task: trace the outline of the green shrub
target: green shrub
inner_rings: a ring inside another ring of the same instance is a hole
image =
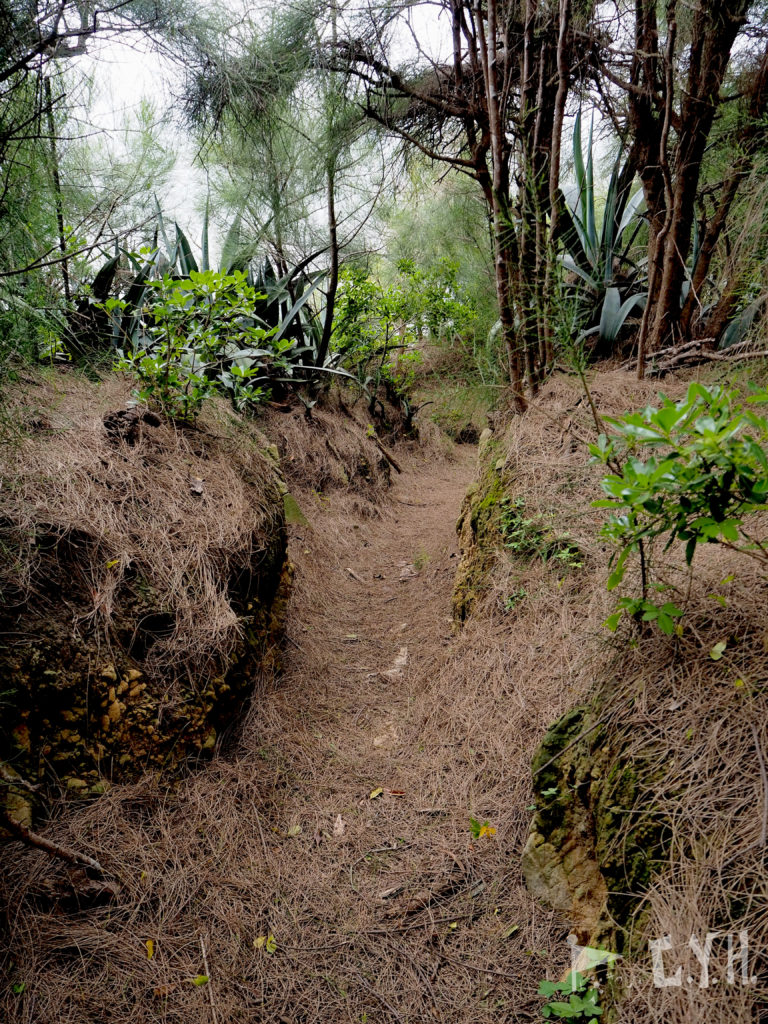
[[[187,278],[174,279],[167,275],[158,280],[147,281],[139,337],[130,339],[133,346],[122,351],[115,368],[135,374],[139,382],[137,397],[173,419],[187,423],[196,417],[204,400],[213,393],[228,393],[238,409],[265,397],[265,359],[278,360],[280,352],[260,347],[271,332],[254,324],[254,307],[258,297],[242,272],[192,271]],[[120,299],[108,299],[102,306],[113,317],[125,313],[127,302]]]
[[[570,971],[565,980],[560,982],[542,981],[537,994],[550,999],[541,1009],[542,1016],[546,1019],[552,1019],[578,1021],[590,1021],[603,1014],[603,1008],[599,1006],[599,991],[589,980],[577,971]]]
[[[754,410],[753,405],[768,402],[768,392],[755,393],[743,402],[735,391],[692,383],[684,400],[674,402],[661,395],[662,404],[616,419],[606,419],[613,436],[601,434],[597,443],[589,446],[593,458],[613,471],[601,481],[607,497],[593,504],[612,511],[600,534],[619,549],[612,559],[608,590],[614,590],[622,583],[631,558],[638,557],[642,588],[639,596],[623,596],[605,625],[615,630],[624,612],[647,622],[655,622],[664,633],[672,634],[682,610],[669,600],[659,604],[648,595],[669,588],[653,579],[654,556],[660,542],[665,551],[677,542],[683,543],[686,563],[691,564],[700,543],[717,543],[744,554],[768,567],[768,546],[753,534],[750,517],[768,507],[768,420]]]

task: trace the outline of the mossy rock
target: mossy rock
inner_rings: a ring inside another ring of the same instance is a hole
[[[502,521],[503,502],[507,499],[512,481],[512,476],[501,453],[501,443],[486,429],[481,436],[479,446],[479,466],[477,479],[466,492],[457,524],[461,556],[454,585],[453,602],[454,621],[461,624],[469,617],[476,603],[487,591],[491,571],[503,546]]]
[[[605,694],[598,691],[591,702],[571,709],[549,729],[532,762],[536,809],[523,855],[523,872],[530,892],[568,917],[581,943],[631,953],[630,943],[636,916],[641,910],[643,896],[663,855],[667,839],[667,826],[645,799],[652,781],[647,767],[628,756],[629,735],[604,723]]]

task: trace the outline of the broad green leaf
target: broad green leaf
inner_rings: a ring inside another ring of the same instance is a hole
[[[559,991],[557,984],[548,980],[544,980],[539,984],[538,994],[545,997],[549,997],[555,994]]]

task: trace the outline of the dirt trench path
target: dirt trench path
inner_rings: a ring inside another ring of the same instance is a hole
[[[564,925],[533,901],[520,878],[520,855],[530,825],[530,757],[563,698],[562,670],[542,671],[558,621],[544,615],[522,627],[514,617],[475,616],[457,635],[451,623],[451,596],[458,557],[455,523],[476,463],[474,449],[458,448],[451,459],[428,456],[420,449],[400,455],[405,470],[382,499],[378,516],[354,494],[294,493],[309,522],[291,529],[290,552],[297,571],[289,612],[283,675],[260,687],[237,739],[228,750],[172,788],[152,774],[54,818],[49,835],[66,847],[89,850],[121,880],[116,898],[60,907],[49,895],[51,866],[34,851],[20,851],[4,883],[12,973],[0,994],[0,1019],[15,1024],[498,1024],[539,1020],[538,981],[559,974],[565,963]],[[489,824],[486,835],[473,836],[470,817]],[[66,871],[59,866],[59,881],[68,892]]]
[[[259,969],[259,1021],[404,1024],[428,1021],[461,1024],[537,1019],[535,985],[545,966],[531,961],[546,956],[552,921],[530,901],[519,878],[520,778],[504,779],[511,766],[499,752],[510,740],[498,722],[504,711],[497,693],[488,693],[473,672],[489,673],[483,650],[493,638],[458,639],[451,625],[451,595],[459,555],[455,527],[463,496],[474,475],[476,450],[459,447],[452,461],[409,462],[389,493],[381,518],[360,518],[353,507],[317,504],[307,510],[311,526],[292,530],[291,555],[297,567],[283,678],[256,706],[243,738],[269,766],[272,784],[261,800],[265,850],[263,934],[274,934],[279,952]],[[490,820],[508,835],[472,836],[471,815]],[[502,829],[511,812],[516,827]]]
[[[452,591],[459,553],[455,526],[464,494],[475,473],[475,448],[457,448],[454,462],[405,464],[385,498],[382,519],[360,519],[354,506],[337,514],[333,506],[320,510],[314,529],[294,529],[289,552],[297,568],[296,594],[289,616],[284,672],[275,700],[317,719],[312,737],[322,745],[326,761],[329,743],[336,745],[346,770],[368,780],[374,770],[396,790],[402,727],[427,666],[454,640],[451,613]]]

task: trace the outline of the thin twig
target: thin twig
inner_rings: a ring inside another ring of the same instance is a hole
[[[209,968],[207,954],[203,938],[201,934],[200,942],[205,974],[208,979],[207,986],[210,1001],[212,1021],[212,1024],[218,1024],[218,1019],[216,1011],[213,990],[212,981]]]
[[[12,817],[7,810],[2,810],[2,818],[4,825],[12,835],[27,845],[44,851],[50,855],[77,866],[87,867],[101,874],[108,874],[97,859],[60,845],[32,831]]]
[[[751,729],[753,736],[760,769],[763,786],[763,811],[760,844],[761,849],[765,850],[766,840],[768,837],[768,775],[760,743],[759,735],[755,725],[751,722]]]

